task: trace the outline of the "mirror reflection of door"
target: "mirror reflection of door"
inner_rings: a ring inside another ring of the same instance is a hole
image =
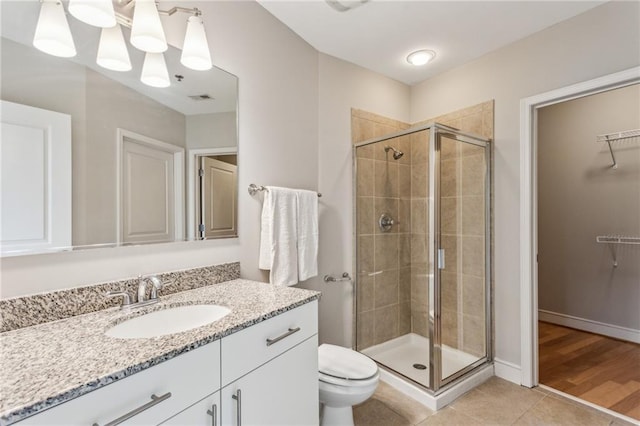
[[[236,195],[237,181],[237,155],[221,155],[219,156],[206,156],[200,157],[199,174],[199,197],[198,238],[206,239],[237,235],[237,199]]]
[[[120,230],[122,243],[170,242],[182,237],[182,232],[179,226],[182,220],[181,210],[182,162],[183,161],[182,148],[127,131],[122,130],[121,159],[121,213]]]

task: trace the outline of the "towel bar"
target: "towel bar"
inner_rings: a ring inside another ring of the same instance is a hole
[[[254,195],[258,192],[261,191],[265,191],[268,189],[264,186],[260,185],[256,185],[252,183],[248,187],[248,193],[253,196]],[[323,197],[321,193],[317,193],[318,198],[319,197]]]

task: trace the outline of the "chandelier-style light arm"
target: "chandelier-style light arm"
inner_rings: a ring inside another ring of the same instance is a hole
[[[202,12],[197,8],[191,8],[177,7],[177,6],[165,11],[158,9],[159,14],[164,15],[170,16],[176,13],[177,12],[181,12],[193,14],[195,16],[201,16]]]

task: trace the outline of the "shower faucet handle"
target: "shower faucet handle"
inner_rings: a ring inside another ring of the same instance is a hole
[[[394,219],[387,213],[383,213],[380,217],[378,221],[378,224],[382,232],[389,232],[394,224],[399,224],[399,222],[394,221]]]

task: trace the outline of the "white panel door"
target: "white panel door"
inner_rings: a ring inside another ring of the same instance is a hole
[[[125,138],[123,146],[122,189],[122,242],[127,243],[134,243],[174,241],[174,215],[175,211],[174,184],[174,154],[140,143],[133,139]]]
[[[233,235],[237,235],[237,203],[236,199],[237,187],[237,166],[208,157],[202,157],[202,165],[201,204],[202,208],[201,217],[201,222],[203,230],[201,237],[212,238]]]
[[[46,251],[58,247],[67,247],[72,245],[71,224],[71,117],[68,115],[9,102],[1,101],[0,144],[1,196],[0,242],[3,256],[17,253]]]

